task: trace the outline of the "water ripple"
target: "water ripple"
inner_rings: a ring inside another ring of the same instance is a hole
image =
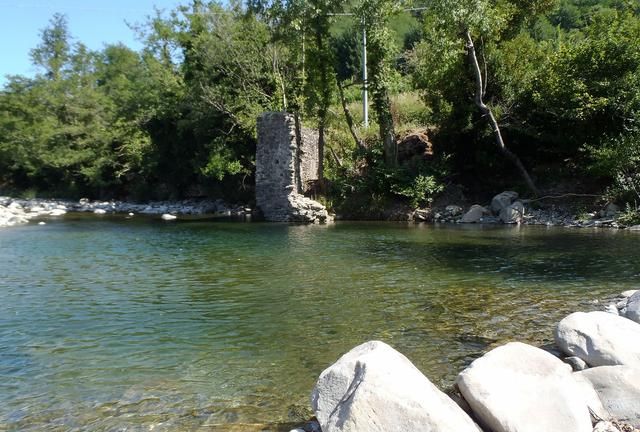
[[[369,339],[383,339],[401,350],[438,385],[448,386],[460,369],[488,349],[513,338],[539,344],[550,342],[553,323],[572,310],[598,307],[591,301],[638,285],[640,255],[636,236],[629,233],[535,229],[427,228],[396,224],[338,224],[330,227],[196,222],[179,224],[159,224],[147,220],[69,219],[39,227],[29,226],[0,231],[0,430],[198,430],[220,430],[225,424],[247,429],[252,424],[297,422],[308,415],[308,395],[318,374],[346,350]]]

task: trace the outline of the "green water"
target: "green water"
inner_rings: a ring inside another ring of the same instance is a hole
[[[61,221],[0,230],[0,430],[194,430],[252,430],[250,424],[280,424],[299,421],[308,415],[308,396],[319,373],[349,348],[373,338],[386,341],[407,355],[435,384],[448,386],[461,368],[488,348],[513,339],[539,344],[550,342],[552,325],[572,310],[599,308],[592,301],[638,286],[640,271],[640,235],[630,232],[535,228],[436,227],[377,223],[339,223],[330,227],[208,222],[163,223],[134,218],[130,220],[71,217]]]

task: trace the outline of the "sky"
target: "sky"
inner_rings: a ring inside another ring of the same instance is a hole
[[[61,13],[67,16],[70,34],[73,38],[72,42],[82,42],[91,49],[100,50],[107,44],[121,42],[134,49],[138,49],[142,46],[135,38],[134,32],[127,27],[127,22],[134,24],[145,22],[147,17],[154,14],[154,6],[162,10],[170,11],[180,4],[187,4],[189,0],[0,0],[0,87],[6,83],[6,75],[22,75],[33,76],[37,71],[30,63],[29,51],[39,43],[41,30],[48,26],[49,21],[54,13]]]

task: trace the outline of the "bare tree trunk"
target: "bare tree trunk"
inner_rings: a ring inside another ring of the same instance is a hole
[[[346,100],[344,94],[344,88],[338,76],[336,76],[336,80],[340,99],[344,114],[347,125],[357,147],[362,150],[366,148],[363,142],[358,135],[355,129],[353,117],[347,105]]]
[[[374,104],[376,108],[379,125],[380,135],[382,139],[384,152],[385,162],[388,167],[395,167],[397,164],[397,148],[394,125],[391,110],[391,104],[387,90],[386,89],[377,89],[374,93]]]
[[[503,154],[508,159],[516,166],[528,187],[538,197],[539,191],[519,157],[508,149],[505,144],[497,121],[491,109],[483,102],[484,87],[482,74],[471,35],[468,30],[466,33],[466,45],[469,57],[474,74],[476,83],[475,102],[483,115],[488,117],[490,125],[495,137],[496,144]]]
[[[329,146],[330,147],[328,147],[331,154],[335,161],[335,162],[339,168],[343,168],[343,165],[342,161],[337,154],[333,148]]]

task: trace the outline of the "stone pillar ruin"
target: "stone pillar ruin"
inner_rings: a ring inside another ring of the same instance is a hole
[[[257,123],[258,140],[256,154],[256,203],[267,221],[305,222],[310,223],[324,222],[328,220],[328,214],[325,207],[303,195],[311,190],[318,178],[319,159],[317,142],[318,138],[317,132],[302,128],[294,115],[282,112],[266,112],[259,117]]]

